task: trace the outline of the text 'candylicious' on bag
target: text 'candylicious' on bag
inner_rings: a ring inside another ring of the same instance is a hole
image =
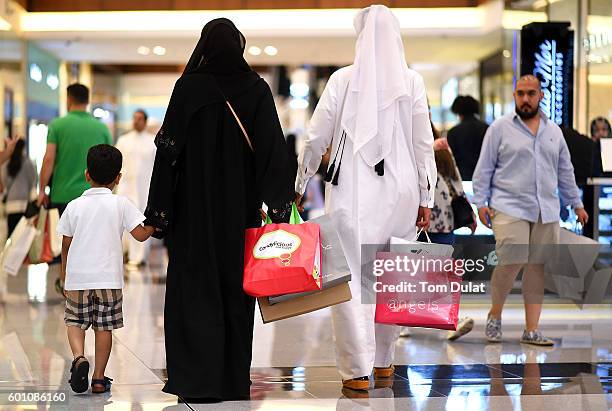
[[[294,203],[290,223],[273,224],[269,219],[264,226],[245,230],[245,247],[243,287],[246,294],[256,297],[264,297],[319,290],[321,289],[321,253],[320,230],[317,224],[301,222],[296,206]]]

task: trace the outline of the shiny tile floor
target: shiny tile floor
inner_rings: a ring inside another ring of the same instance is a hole
[[[440,330],[410,329],[410,335],[399,340],[396,349],[398,366],[394,378],[374,384],[366,395],[343,391],[335,366],[329,311],[325,310],[276,323],[263,325],[258,317],[256,323],[252,376],[252,401],[211,405],[177,404],[177,398],[161,392],[165,375],[165,359],[163,333],[164,276],[160,265],[128,272],[124,297],[125,328],[116,331],[113,351],[106,374],[114,379],[112,393],[99,396],[71,394],[67,383],[71,357],[65,334],[62,299],[52,288],[58,268],[42,265],[26,268],[16,277],[8,277],[8,295],[5,303],[0,305],[0,410],[24,409],[162,410],[214,409],[229,410],[303,410],[310,409],[367,410],[605,410],[612,409],[612,305],[579,307],[568,305],[548,305],[543,315],[542,330],[556,341],[555,347],[546,349],[525,346],[518,343],[522,328],[522,309],[509,306],[504,315],[504,343],[495,345],[484,343],[483,326],[487,305],[465,299],[461,314],[475,317],[475,330],[457,342],[448,343]],[[50,405],[8,402],[9,393],[24,390],[65,393],[67,400]],[[88,334],[86,355],[93,355],[93,334]]]

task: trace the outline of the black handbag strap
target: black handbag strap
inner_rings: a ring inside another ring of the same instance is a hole
[[[5,204],[7,203],[8,197],[8,196],[13,185],[14,184],[17,177],[16,175],[15,177],[11,178],[10,183],[9,185],[8,183],[6,190],[2,199],[2,203]]]

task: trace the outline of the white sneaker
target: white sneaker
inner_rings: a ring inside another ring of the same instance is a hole
[[[474,324],[474,320],[469,317],[465,317],[460,319],[457,326],[457,330],[450,330],[448,333],[447,338],[449,341],[453,341],[470,332],[473,328]]]

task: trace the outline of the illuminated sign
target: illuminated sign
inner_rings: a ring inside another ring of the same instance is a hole
[[[540,51],[535,53],[535,67],[533,73],[540,78],[542,89],[544,96],[539,106],[549,118],[561,126],[563,118],[563,91],[564,93],[563,82],[564,62],[563,53],[557,51],[557,40],[546,40],[540,44]]]
[[[553,121],[562,127],[572,127],[573,121],[573,39],[573,31],[569,30],[570,23],[533,23],[521,28],[521,75],[534,74],[540,79],[544,96],[540,104],[541,110]]]

